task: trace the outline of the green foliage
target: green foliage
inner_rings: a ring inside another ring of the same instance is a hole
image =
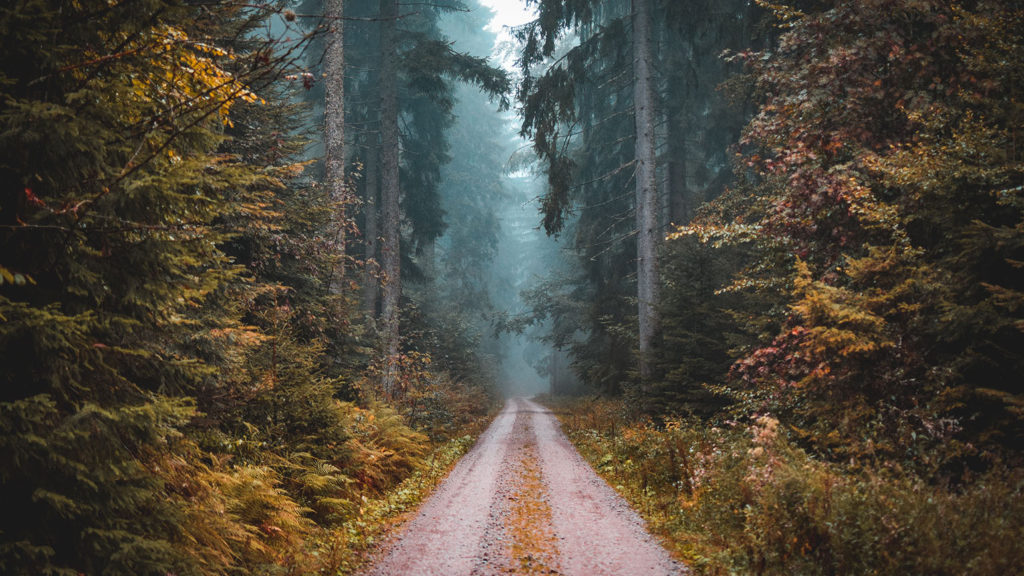
[[[175,468],[188,468],[203,480],[202,455],[184,432],[197,415],[195,400],[186,395],[215,372],[188,348],[189,336],[205,328],[202,309],[209,297],[239,276],[218,246],[228,235],[214,225],[218,216],[240,212],[246,199],[229,200],[227,191],[257,185],[268,178],[218,150],[234,104],[256,99],[244,83],[223,67],[226,51],[192,38],[197,29],[191,10],[173,3],[118,4],[83,2],[68,6],[35,2],[3,8],[3,108],[0,112],[3,186],[0,199],[4,267],[35,281],[4,284],[0,298],[0,339],[3,343],[4,499],[12,504],[3,521],[3,567],[8,573],[223,574],[243,545],[240,524],[226,521],[222,537],[200,539],[201,525],[213,519],[190,498],[188,485],[168,481]]]
[[[487,94],[502,109],[508,109],[507,94],[511,86],[506,71],[492,65],[484,58],[460,51],[460,44],[451,41],[442,31],[441,21],[444,14],[465,9],[461,3],[441,2],[428,9],[404,14],[397,24],[400,32],[396,46],[385,48],[396,52],[400,80],[398,103],[403,118],[400,137],[402,150],[400,175],[403,219],[410,224],[409,242],[410,254],[434,243],[445,231],[448,224],[443,206],[442,168],[452,160],[450,135],[455,119],[451,111],[456,104],[455,91],[458,83],[470,84]],[[376,100],[377,89],[371,73],[365,83],[353,83],[349,99],[355,109],[374,122],[377,112],[370,107],[364,111],[366,99]],[[354,67],[378,68],[380,56],[376,41],[354,46],[347,57]],[[379,22],[355,25],[353,31],[374,38]],[[376,2],[354,8],[361,13],[377,14]],[[356,116],[356,128],[362,119]],[[376,142],[376,135],[367,141]]]
[[[154,573],[163,568],[190,573],[198,568],[175,541],[185,502],[178,498],[168,499],[164,496],[162,479],[152,469],[159,461],[152,444],[180,444],[180,433],[176,430],[193,412],[186,406],[155,398],[148,404],[107,408],[87,403],[73,411],[60,410],[51,396],[41,394],[2,404],[2,458],[4,491],[9,499],[2,530],[5,536],[0,563],[6,573],[73,573],[77,571],[116,573]]]
[[[663,251],[662,343],[655,364],[662,377],[649,385],[643,393],[635,389],[631,390],[631,400],[652,414],[686,414],[710,417],[722,410],[731,400],[712,391],[722,380],[735,358],[734,351],[754,341],[749,332],[740,310],[755,308],[734,292],[718,292],[750,258],[743,247],[714,248],[692,237],[680,237],[670,240]]]

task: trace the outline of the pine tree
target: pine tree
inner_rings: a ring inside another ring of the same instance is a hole
[[[652,378],[651,361],[655,337],[659,329],[660,279],[657,252],[663,232],[661,228],[660,203],[657,185],[655,147],[655,108],[651,27],[651,8],[649,0],[632,0],[633,100],[635,128],[635,158],[637,242],[637,277],[639,369],[642,386],[648,384]]]
[[[200,483],[171,484],[177,472],[203,472],[194,447],[181,432],[197,413],[190,397],[213,372],[188,347],[205,300],[239,274],[218,247],[228,236],[214,225],[220,216],[240,212],[246,199],[231,197],[230,191],[251,186],[264,177],[218,150],[233,105],[257,97],[222,65],[225,49],[203,41],[202,28],[212,22],[188,7],[162,2],[128,3],[81,2],[73,6],[35,2],[3,7],[3,21],[2,203],[3,283],[0,287],[0,326],[4,371],[2,459],[4,498],[11,506],[3,521],[2,567],[6,573],[33,573],[186,574],[222,570],[237,532],[227,525],[217,538],[202,534],[192,515],[211,502]]]
[[[311,561],[302,548],[311,526],[284,476],[251,454],[229,466],[227,452],[246,444],[239,414],[289,367],[291,383],[315,379],[319,393],[303,397],[307,414],[313,397],[319,411],[332,412],[333,429],[317,424],[321,438],[345,439],[335,432],[351,418],[333,397],[335,381],[317,377],[323,344],[310,345],[324,326],[296,320],[297,337],[264,322],[267,300],[290,290],[277,281],[286,278],[303,312],[316,312],[328,251],[312,272],[286,261],[296,252],[271,249],[307,241],[323,231],[303,236],[275,207],[294,191],[296,141],[269,126],[286,107],[270,87],[286,70],[295,53],[253,33],[277,10],[226,4],[199,9],[170,2],[110,4],[86,2],[72,6],[36,4],[3,8],[3,162],[0,340],[5,368],[0,453],[3,498],[13,506],[0,525],[0,567],[5,573],[222,574],[232,571],[305,570]],[[275,361],[265,368],[251,362],[260,357]]]
[[[338,212],[335,236],[335,248],[339,255],[339,264],[334,281],[334,291],[341,292],[345,276],[345,261],[348,220],[346,213],[348,205],[352,203],[346,173],[345,120],[344,89],[345,81],[344,36],[344,0],[325,0],[325,20],[329,28],[323,60],[325,83],[325,110],[324,114],[325,152],[325,180]]]
[[[380,16],[382,20],[381,43],[380,103],[381,161],[381,259],[384,281],[381,318],[384,336],[384,351],[386,366],[382,383],[382,391],[387,398],[394,394],[397,380],[397,363],[400,347],[399,319],[401,294],[400,203],[398,109],[396,35],[398,12],[397,3],[393,0],[381,0]]]

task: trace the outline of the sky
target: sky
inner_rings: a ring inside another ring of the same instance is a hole
[[[506,27],[521,25],[533,19],[534,10],[526,8],[523,0],[478,0],[481,4],[492,9],[495,14],[487,28],[498,35],[496,46],[496,58],[507,68],[512,68],[514,58],[507,50],[508,43],[512,40]]]
[[[523,0],[479,0],[481,4],[489,7],[495,11],[495,16],[488,28],[496,32],[500,33],[503,26],[512,26],[522,24],[528,21],[532,18],[532,10],[527,10]]]

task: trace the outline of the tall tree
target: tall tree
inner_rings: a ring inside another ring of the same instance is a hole
[[[360,233],[353,236],[362,238],[362,242],[350,241],[349,254],[362,256],[360,279],[364,312],[368,318],[375,318],[378,310],[381,287],[379,254],[380,222],[380,172],[379,167],[380,145],[379,115],[380,111],[380,35],[381,29],[379,0],[348,0],[345,7],[346,67],[346,94],[345,111],[347,140],[351,143],[347,159],[359,177],[350,179],[354,185],[353,202],[361,207],[354,219]]]
[[[346,263],[347,207],[351,202],[346,176],[345,115],[344,91],[345,79],[344,36],[344,0],[326,0],[324,19],[328,28],[323,63],[323,75],[325,79],[324,132],[325,152],[325,183],[335,204],[336,215],[335,248],[338,255],[338,265],[332,282],[333,290],[340,292],[344,280]]]
[[[239,107],[257,102],[291,57],[252,33],[272,12],[225,2],[212,7],[160,1],[117,3],[85,2],[20,2],[0,7],[0,175],[0,361],[4,366],[0,404],[0,485],[8,509],[0,520],[0,570],[11,573],[198,574],[258,570],[295,551],[302,529],[297,505],[252,468],[221,469],[217,452],[196,440],[210,429],[199,421],[198,404],[210,412],[254,386],[231,373],[261,333],[243,321],[238,302],[257,297],[226,250],[243,233],[237,223],[272,229],[274,194],[294,170],[270,160],[276,143],[267,137],[256,152],[227,137],[242,131]],[[239,508],[228,492],[239,487],[264,503],[255,515]],[[259,534],[258,523],[273,519],[290,532],[276,544]]]
[[[623,385],[630,363],[644,382],[650,378],[650,359],[658,328],[658,273],[657,250],[662,233],[656,151],[656,85],[653,73],[652,5],[648,2],[538,2],[539,19],[517,31],[525,46],[520,61],[524,76],[518,97],[524,103],[523,133],[532,135],[535,149],[546,163],[549,187],[542,202],[545,229],[557,234],[574,207],[579,207],[579,225],[575,227],[576,245],[595,298],[589,324],[583,327],[589,334],[587,348],[578,350],[590,359],[577,358],[579,365],[594,365],[590,380],[612,390]],[[578,42],[556,57],[557,40],[567,29],[577,32]],[[634,332],[632,346],[625,340],[623,327]],[[547,66],[536,78],[533,68]],[[622,356],[633,348],[632,359]],[[632,315],[626,311],[631,299]]]
[[[636,191],[635,206],[637,229],[637,281],[639,364],[642,386],[650,382],[652,349],[659,327],[660,283],[657,251],[662,235],[655,151],[655,98],[653,73],[650,0],[632,0],[633,100],[635,131],[635,169]]]
[[[380,155],[381,211],[381,262],[384,279],[381,314],[384,337],[385,370],[382,383],[383,392],[387,395],[393,394],[397,376],[397,358],[400,348],[399,318],[401,295],[401,229],[399,161],[397,38],[396,33],[398,10],[397,0],[381,0],[380,7],[381,28],[380,85],[380,117],[381,151]]]
[[[558,235],[574,213],[579,215],[571,229],[582,270],[580,292],[589,294],[590,309],[578,329],[586,333],[586,340],[574,346],[575,364],[587,381],[604,390],[618,390],[630,379],[628,372],[637,368],[639,304],[637,279],[637,183],[630,177],[635,173],[637,145],[633,108],[634,88],[629,33],[632,25],[629,2],[538,2],[538,19],[517,31],[524,47],[519,63],[523,73],[518,96],[523,105],[523,135],[532,135],[534,148],[544,163],[549,186],[542,198],[543,225],[549,233]],[[563,33],[571,30],[576,33],[558,42]]]
[[[361,154],[363,178],[363,230],[364,246],[363,301],[364,309],[372,316],[376,315],[380,297],[379,264],[380,224],[380,175],[379,160],[380,156],[379,133],[374,129],[365,137],[362,156]]]
[[[438,16],[458,10],[461,4],[454,2],[441,2],[415,13],[400,15],[397,3],[385,0],[379,3],[380,50],[378,63],[370,64],[379,68],[379,102],[380,150],[379,154],[381,265],[383,276],[381,327],[385,365],[381,386],[385,394],[393,394],[397,372],[395,364],[401,351],[401,315],[403,274],[421,271],[413,266],[415,252],[430,249],[445,228],[439,185],[441,167],[449,161],[447,133],[452,124],[453,82],[460,81],[475,84],[503,103],[508,87],[507,75],[481,58],[457,51],[438,27]]]
[[[586,378],[603,389],[613,390],[638,379],[643,394],[660,375],[652,370],[660,325],[661,283],[658,248],[670,222],[688,219],[698,201],[721,193],[729,173],[727,148],[739,133],[743,111],[729,109],[714,88],[737,66],[719,63],[722,50],[748,48],[757,10],[746,2],[658,1],[537,0],[538,19],[516,31],[524,45],[519,64],[524,73],[518,96],[523,105],[523,134],[530,136],[547,172],[549,189],[541,198],[544,227],[556,234],[570,216],[576,218],[575,241],[593,306],[581,329],[587,333],[586,344],[575,346],[576,366],[584,369]]]

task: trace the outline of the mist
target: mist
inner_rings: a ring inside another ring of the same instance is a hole
[[[511,330],[508,321],[529,312],[522,294],[553,270],[563,244],[538,227],[539,200],[545,184],[531,157],[525,164],[522,159],[527,142],[518,135],[518,119],[512,111],[500,112],[496,101],[474,86],[462,84],[454,90],[453,124],[449,130],[450,160],[440,171],[439,188],[447,226],[444,234],[438,238],[434,267],[433,289],[447,295],[436,311],[448,315],[470,312],[476,336],[476,355],[487,360],[494,385],[504,396],[530,396],[551,391],[551,357],[556,353],[549,338],[549,325],[540,321]],[[489,24],[492,13],[487,8],[473,4],[470,12],[445,15],[439,26],[456,51],[477,54],[491,54],[493,63],[500,60],[503,41]]]

